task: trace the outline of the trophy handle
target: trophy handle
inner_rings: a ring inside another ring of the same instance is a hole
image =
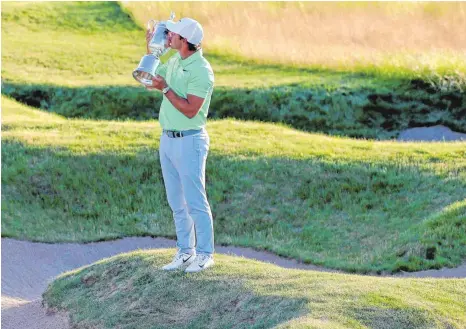
[[[151,31],[151,33],[153,33],[156,25],[158,24],[158,21],[154,20],[155,19],[150,19],[147,23],[147,29]]]

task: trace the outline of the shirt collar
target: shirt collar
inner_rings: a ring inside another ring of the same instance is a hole
[[[181,55],[180,57],[181,61],[181,65],[184,69],[185,68],[190,64],[198,60],[202,57],[202,49],[200,49],[185,59],[181,59]]]

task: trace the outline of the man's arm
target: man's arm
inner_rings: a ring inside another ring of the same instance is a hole
[[[197,115],[205,99],[191,94],[187,94],[187,99],[177,95],[171,88],[165,95],[172,105],[183,114],[190,119]],[[162,90],[168,86],[164,78],[160,76],[153,77],[153,83],[152,87],[148,87],[148,89],[155,89]]]
[[[186,99],[178,96],[171,88],[165,95],[170,102],[171,102],[173,106],[190,119],[196,116],[201,108],[204,101],[204,98],[199,97],[194,95],[188,94]]]

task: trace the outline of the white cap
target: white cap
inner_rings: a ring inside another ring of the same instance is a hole
[[[188,42],[194,45],[200,44],[203,38],[203,29],[201,25],[195,20],[190,18],[182,18],[180,21],[176,22],[169,20],[166,21],[166,25],[168,30],[178,34],[184,38],[186,38]]]

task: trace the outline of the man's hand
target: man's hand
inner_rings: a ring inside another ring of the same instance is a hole
[[[161,90],[168,86],[165,80],[162,76],[156,75],[152,80],[152,87],[156,89]]]
[[[164,78],[158,75],[157,75],[153,78],[152,79],[152,84],[151,86],[147,86],[145,87],[149,90],[154,90],[154,89],[162,91],[161,90],[168,86]]]

